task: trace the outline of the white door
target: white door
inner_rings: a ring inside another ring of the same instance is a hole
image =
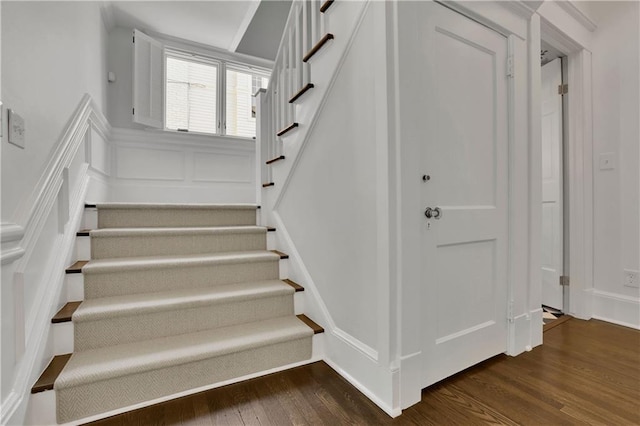
[[[558,92],[558,86],[562,84],[561,67],[561,59],[556,59],[542,66],[541,102],[542,106],[542,241],[542,304],[559,310],[563,308],[562,288],[559,283],[559,278],[562,274],[563,258],[563,219],[562,190],[563,186],[562,167],[562,97]]]
[[[420,83],[416,88],[426,100],[422,118],[417,124],[424,138],[421,142],[421,167],[429,177],[421,187],[422,206],[440,210],[429,219],[423,214],[421,224],[422,347],[423,365],[422,385],[427,386],[497,354],[505,352],[507,347],[508,183],[508,114],[507,39],[498,33],[462,15],[432,2],[413,2],[417,16],[416,54],[420,59]]]

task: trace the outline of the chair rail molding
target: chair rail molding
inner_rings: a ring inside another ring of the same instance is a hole
[[[43,363],[49,360],[47,335],[50,325],[50,318],[61,294],[65,267],[71,256],[74,247],[75,233],[78,228],[90,179],[88,162],[75,162],[82,144],[89,145],[90,139],[87,135],[93,131],[107,140],[112,128],[89,94],[85,94],[74,111],[53,150],[33,191],[19,204],[12,221],[1,225],[2,264],[12,263],[12,279],[3,285],[13,285],[15,312],[16,356],[14,378],[10,389],[0,408],[0,424],[10,421],[20,423],[26,407],[30,380]],[[28,283],[35,291],[28,312],[23,302],[26,272],[36,251],[42,251],[40,240],[51,217],[56,203],[58,207],[57,224],[59,234],[46,236],[50,256],[42,265],[38,264],[38,271],[33,282]],[[78,177],[72,188],[69,179],[69,169],[74,169]]]

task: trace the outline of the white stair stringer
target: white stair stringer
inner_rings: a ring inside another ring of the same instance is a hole
[[[293,288],[279,280],[250,282],[210,288],[185,290],[159,293],[141,294],[85,300],[73,315],[75,350],[79,351],[194,332],[263,320],[294,314]]]
[[[133,343],[75,353],[56,381],[54,387],[57,397],[57,422],[62,423],[207,385],[292,363],[308,360],[312,355],[311,343],[313,331],[294,316],[287,316],[269,320]]]

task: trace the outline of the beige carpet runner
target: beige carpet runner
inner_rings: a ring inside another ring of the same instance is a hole
[[[256,207],[252,205],[229,205],[125,204],[98,204],[98,229],[91,231],[91,260],[83,269],[85,300],[73,315],[74,333],[74,353],[55,383],[58,422],[63,423],[311,358],[312,330],[295,317],[293,301],[294,289],[279,279],[279,256],[266,250],[266,228],[256,226]]]

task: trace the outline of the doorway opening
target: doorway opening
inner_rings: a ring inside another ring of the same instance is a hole
[[[543,322],[546,330],[552,322],[559,323],[568,311],[568,248],[568,217],[567,187],[568,177],[566,164],[567,154],[567,114],[568,88],[567,79],[568,59],[566,55],[545,40],[541,40],[541,107],[542,193],[541,262]]]

